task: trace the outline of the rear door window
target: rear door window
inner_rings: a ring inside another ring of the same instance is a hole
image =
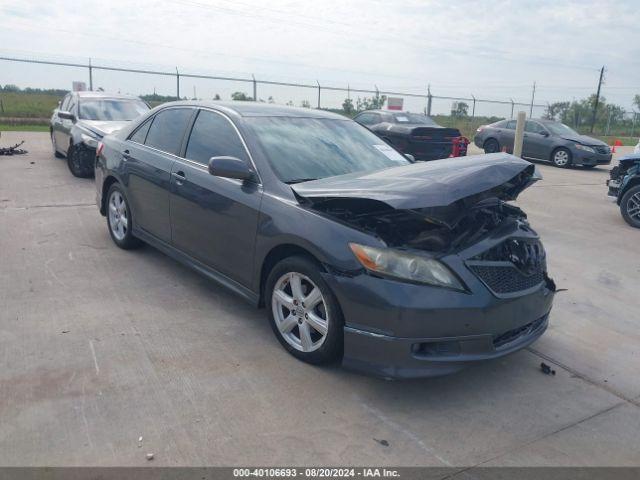
[[[203,165],[207,165],[211,157],[218,156],[232,156],[248,162],[246,151],[240,138],[228,119],[219,114],[205,110],[201,110],[198,115],[191,132],[186,151],[185,158],[199,163]]]
[[[145,145],[175,155],[179,153],[183,138],[186,126],[194,110],[187,108],[170,108],[159,112],[155,115],[148,132],[146,136]]]

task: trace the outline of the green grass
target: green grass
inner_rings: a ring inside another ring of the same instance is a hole
[[[58,102],[62,98],[56,95],[35,93],[26,93],[0,92],[0,99],[1,104],[0,111],[0,122],[2,117],[37,118],[47,118],[56,107]]]
[[[0,123],[0,132],[5,131],[22,131],[45,132],[49,132],[49,125],[33,125],[29,124],[21,125],[8,125]]]

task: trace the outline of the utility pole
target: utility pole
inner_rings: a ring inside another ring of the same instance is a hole
[[[529,118],[532,118],[533,115],[532,115],[534,103],[536,87],[536,82],[534,81],[533,85],[531,101],[530,109],[530,113]]]
[[[431,116],[432,102],[432,95],[430,89],[430,85],[429,83],[427,90],[427,103],[426,114],[427,116]]]
[[[595,102],[592,115],[592,119],[590,129],[590,133],[593,133],[594,128],[596,120],[597,110],[599,103],[601,88],[603,81],[605,66],[603,66],[600,71],[599,81],[598,84]]]
[[[91,58],[89,58],[89,62],[88,66],[89,72],[89,90],[92,91],[93,91],[93,69],[92,65]]]

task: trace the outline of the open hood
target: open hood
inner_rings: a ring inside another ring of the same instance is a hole
[[[540,178],[531,163],[506,153],[490,154],[422,162],[370,172],[348,174],[291,185],[296,194],[312,203],[333,199],[365,199],[381,202],[395,209],[422,209],[448,206],[460,200],[472,197],[477,201],[490,197],[506,200],[513,200],[526,188]]]

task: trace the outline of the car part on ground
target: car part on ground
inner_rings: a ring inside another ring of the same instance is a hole
[[[431,118],[424,115],[407,112],[395,112],[380,110],[370,110],[359,113],[354,120],[367,128],[401,152],[412,156],[416,161],[425,161],[467,155],[467,147],[469,140],[462,136],[458,129],[443,127],[434,122]]]
[[[65,96],[53,113],[50,122],[50,131],[53,150],[56,157],[61,158],[66,157],[69,169],[74,176],[84,178],[92,176],[95,165],[95,151],[98,143],[104,135],[114,132],[126,125],[133,119],[149,110],[148,105],[138,98],[124,95],[114,95],[101,92],[71,92]]]
[[[24,143],[24,141],[22,141],[12,146],[6,147],[0,147],[0,155],[10,156],[15,155],[19,155],[28,153],[27,150],[20,148]],[[0,138],[1,136],[1,131],[0,133]]]
[[[562,123],[550,120],[540,119],[526,120],[523,146],[522,157],[533,160],[549,161],[554,165],[560,168],[565,168],[571,165],[579,165],[585,168],[593,168],[599,165],[606,165],[610,164],[612,157],[611,149],[606,143],[599,140],[585,135],[581,135]],[[493,153],[503,150],[512,153],[514,141],[516,120],[502,120],[489,125],[483,125],[478,128],[474,137],[474,142],[477,147],[484,149],[485,153]]]
[[[609,196],[615,198],[620,208],[622,216],[627,223],[633,227],[640,228],[640,154],[632,154],[619,159],[619,164],[611,170],[610,177],[607,181],[608,191]]]
[[[525,213],[508,203],[539,178],[533,165],[505,153],[414,163],[350,120],[326,112],[251,103],[174,102],[160,106],[122,130],[105,137],[99,145],[96,168],[97,202],[116,244],[128,249],[126,238],[142,240],[259,305],[265,305],[277,339],[291,355],[313,364],[341,359],[350,368],[386,377],[416,377],[452,373],[475,361],[505,356],[532,343],[545,332],[556,287],[547,274],[546,258],[539,237],[529,225]]]

